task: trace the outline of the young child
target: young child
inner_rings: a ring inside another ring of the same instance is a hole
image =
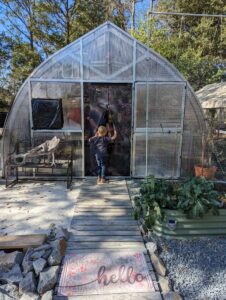
[[[98,168],[98,175],[97,184],[100,184],[105,183],[105,175],[107,159],[108,154],[107,151],[107,147],[110,142],[116,139],[117,135],[117,133],[115,127],[114,128],[114,135],[111,137],[106,136],[107,132],[107,130],[105,126],[99,126],[95,136],[90,138],[88,141],[94,145],[92,145],[95,150],[94,149],[97,164]]]

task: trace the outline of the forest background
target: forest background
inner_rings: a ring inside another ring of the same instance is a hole
[[[20,86],[33,70],[37,66],[50,55],[101,24],[108,20],[114,23],[151,48],[169,60],[184,76],[191,84],[196,91],[207,84],[226,80],[226,29],[225,18],[163,15],[152,15],[147,19],[147,14],[150,9],[161,12],[199,13],[223,15],[226,11],[226,6],[224,0],[112,0],[0,0],[0,108],[7,107],[12,101]],[[151,37],[147,37],[149,31]]]

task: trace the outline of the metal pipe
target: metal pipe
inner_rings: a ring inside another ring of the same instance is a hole
[[[210,14],[202,14],[188,13],[184,13],[168,12],[163,12],[149,11],[148,14],[152,14],[155,15],[153,14],[166,15],[172,15],[187,16],[194,16],[209,17],[214,17],[225,18],[226,16],[226,15],[222,15]]]

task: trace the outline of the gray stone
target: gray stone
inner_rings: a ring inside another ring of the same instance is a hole
[[[140,232],[141,232],[144,237],[145,235],[146,234],[144,225],[139,225]]]
[[[152,242],[148,242],[147,244],[146,242],[146,247],[149,252],[150,255],[155,253],[157,249],[157,247],[156,243]]]
[[[169,278],[167,277],[163,277],[159,275],[158,277],[158,281],[162,292],[169,292],[171,291]]]
[[[56,239],[60,239],[65,238],[63,239],[68,240],[69,236],[69,233],[67,229],[65,228],[60,227],[58,228],[57,228],[55,237]]]
[[[45,250],[42,250],[38,251],[34,250],[32,254],[30,256],[30,260],[34,261],[35,260],[39,259],[40,258],[45,254]]]
[[[59,266],[53,266],[44,271],[40,273],[38,287],[37,289],[39,294],[44,294],[45,292],[50,290],[53,289],[57,281],[58,274],[59,270]]]
[[[64,239],[60,239],[53,242],[51,242],[52,248],[53,248],[51,253],[48,258],[48,262],[50,266],[59,265],[64,254],[66,249],[66,241]]]
[[[53,295],[53,291],[51,290],[49,291],[47,291],[41,298],[41,300],[52,300]]]
[[[182,298],[178,293],[174,292],[170,291],[172,292],[166,292],[162,293],[163,299],[166,300],[182,300]]]
[[[31,259],[32,258],[30,258],[33,253],[33,249],[31,248],[29,249],[28,249],[23,260],[22,264],[23,270],[23,274],[25,274],[33,270],[33,263]]]
[[[166,269],[163,262],[162,261],[157,255],[153,254],[151,254],[150,258],[155,270],[159,275],[164,276],[165,276],[166,272]]]
[[[0,251],[0,256],[6,255],[5,254],[5,252],[4,251]]]
[[[48,258],[52,251],[52,246],[50,249],[46,250],[43,256],[42,257],[42,258],[47,259],[48,259]]]
[[[10,297],[11,300],[14,299],[19,299],[19,290],[17,286],[13,284],[8,284],[4,285],[1,285],[0,288],[0,300],[6,299],[8,298],[4,298],[5,295],[9,297]]]
[[[17,298],[13,298],[7,294],[4,293],[0,291],[0,300],[10,300],[15,299]]]
[[[15,264],[20,264],[22,261],[24,256],[22,252],[15,251],[10,253],[5,253],[5,254],[0,256],[0,271],[7,271],[11,269]]]
[[[25,277],[21,281],[19,285],[19,290],[21,294],[26,293],[35,293],[36,291],[36,283],[35,276],[33,272],[28,272]]]
[[[141,217],[138,221],[139,226],[140,225],[144,225],[145,224],[145,220],[142,218]]]
[[[13,283],[18,284],[23,278],[23,277],[20,266],[17,264],[13,266],[13,267],[10,271],[1,273],[0,276],[0,281],[7,283]]]
[[[45,251],[49,249],[51,249],[51,245],[49,244],[44,244],[36,248],[34,248],[34,251],[41,251],[45,250]]]
[[[39,300],[40,298],[41,297],[37,294],[31,293],[25,293],[25,295],[24,293],[20,299],[21,300]]]
[[[42,270],[43,272],[44,267],[46,266],[47,262],[45,259],[41,258],[39,258],[39,259],[33,262],[33,267],[35,271],[35,274],[38,276],[39,275]]]

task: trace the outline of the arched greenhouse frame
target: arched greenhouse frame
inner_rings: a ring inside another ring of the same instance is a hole
[[[21,87],[13,103],[4,128],[2,153],[4,169],[8,157],[15,147],[16,143],[20,142],[20,151],[24,152],[48,139],[56,136],[65,141],[73,141],[73,177],[82,177],[95,175],[95,166],[91,158],[88,139],[92,135],[100,117],[107,108],[111,109],[118,133],[115,144],[111,146],[110,152],[108,176],[122,176],[143,177],[152,174],[160,178],[176,178],[183,177],[193,174],[193,165],[201,160],[202,137],[205,130],[205,123],[200,105],[191,87],[178,70],[165,59],[110,22],[106,22],[54,54],[36,68]],[[66,159],[68,149],[62,148],[60,152],[61,159]],[[51,112],[60,110],[57,123]],[[42,174],[41,170],[34,170],[32,176]],[[21,166],[21,172],[28,175],[25,170]],[[54,176],[62,175],[55,172]]]

